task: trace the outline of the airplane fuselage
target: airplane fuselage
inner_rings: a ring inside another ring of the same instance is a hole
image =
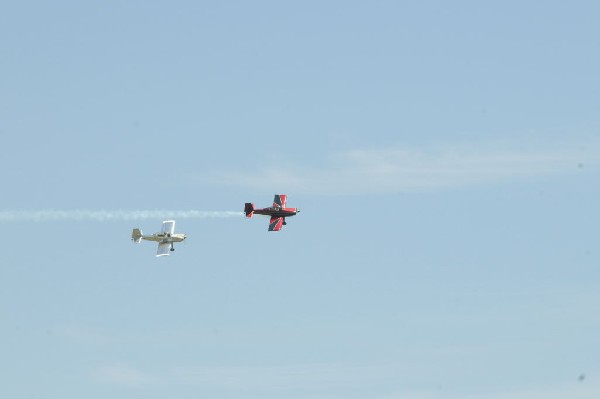
[[[266,208],[258,209],[253,210],[254,214],[265,215],[275,217],[288,217],[296,215],[298,212],[298,208],[285,208],[271,207]]]
[[[186,235],[181,233],[170,234],[156,233],[155,234],[142,236],[141,238],[145,240],[158,242],[161,243],[170,243],[181,242],[186,239]]]

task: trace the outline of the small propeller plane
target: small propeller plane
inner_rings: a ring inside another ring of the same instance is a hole
[[[266,215],[271,217],[270,219],[268,231],[280,231],[285,224],[286,226],[286,217],[290,217],[295,215],[301,211],[297,208],[286,208],[287,195],[283,194],[275,194],[273,202],[273,206],[268,208],[256,209],[253,203],[245,203],[245,207],[244,211],[247,218],[251,218],[253,214]]]
[[[143,235],[142,231],[138,228],[133,229],[131,238],[134,243],[140,243],[142,239],[145,240],[158,242],[157,257],[169,255],[169,251],[174,251],[174,243],[183,241],[188,237],[184,234],[180,233],[174,233],[175,227],[175,220],[168,220],[163,222],[161,232],[150,235]]]

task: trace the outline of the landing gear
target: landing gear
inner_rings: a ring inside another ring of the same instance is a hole
[[[174,246],[172,243],[171,246],[170,251],[174,251],[175,249],[174,250]]]

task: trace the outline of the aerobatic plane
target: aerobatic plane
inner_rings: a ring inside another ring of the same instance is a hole
[[[247,218],[251,218],[255,214],[270,216],[270,219],[268,231],[280,231],[285,224],[286,226],[286,217],[295,216],[300,210],[297,208],[286,208],[287,195],[281,194],[275,194],[273,202],[273,206],[268,208],[256,209],[253,203],[245,203],[245,207],[244,211]]]
[[[169,255],[169,251],[174,251],[174,242],[183,242],[186,238],[186,235],[182,233],[174,233],[175,227],[175,220],[168,220],[163,222],[161,232],[150,235],[143,235],[142,231],[138,228],[133,229],[131,238],[134,243],[140,243],[142,239],[145,240],[158,242],[157,257]]]

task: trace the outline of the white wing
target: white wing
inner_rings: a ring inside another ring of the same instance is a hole
[[[175,227],[175,221],[173,220],[166,220],[168,221],[163,221],[162,230],[161,228],[161,233],[166,234],[164,233],[172,235],[174,233]]]
[[[159,243],[158,246],[157,254],[156,255],[157,257],[162,256],[168,256],[170,251],[171,245],[170,243]]]

